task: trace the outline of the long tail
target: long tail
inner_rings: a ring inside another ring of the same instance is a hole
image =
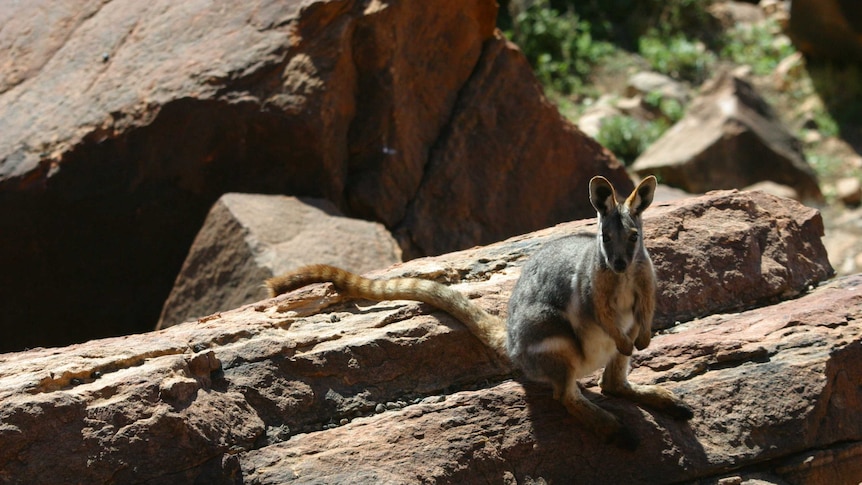
[[[505,327],[501,319],[489,314],[473,303],[461,293],[437,282],[415,278],[396,278],[384,280],[375,280],[363,277],[339,268],[327,265],[313,265],[303,267],[283,275],[268,279],[265,283],[273,297],[314,283],[332,282],[338,290],[354,298],[362,298],[376,301],[389,300],[412,300],[424,302],[445,311],[460,321],[478,338],[486,345],[502,356],[506,356]]]

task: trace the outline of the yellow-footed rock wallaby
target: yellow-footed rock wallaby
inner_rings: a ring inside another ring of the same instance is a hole
[[[657,181],[653,176],[646,177],[624,201],[619,201],[611,182],[597,175],[590,182],[590,200],[598,215],[597,235],[573,235],[552,241],[536,252],[524,266],[510,299],[507,323],[484,311],[459,292],[436,282],[416,278],[368,279],[332,266],[312,265],[266,281],[273,296],[313,283],[330,282],[351,297],[374,300],[415,300],[427,303],[446,311],[462,322],[483,343],[511,360],[528,378],[551,384],[555,396],[577,420],[601,438],[627,448],[635,448],[638,440],[614,415],[586,399],[579,388],[578,380],[604,367],[600,385],[603,393],[623,397],[684,420],[693,417],[690,408],[671,392],[659,386],[631,384],[627,378],[632,350],[649,346],[655,302],[656,282],[653,266],[642,239],[642,213],[651,204]]]

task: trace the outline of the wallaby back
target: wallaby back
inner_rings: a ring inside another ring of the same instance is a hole
[[[478,338],[487,346],[493,349],[501,356],[505,357],[506,353],[505,341],[506,337],[504,324],[499,318],[489,314],[472,302],[461,293],[437,282],[416,278],[397,278],[381,280],[370,279],[333,266],[319,264],[302,267],[286,274],[268,279],[265,283],[273,297],[314,283],[331,282],[337,289],[351,297],[377,301],[390,300],[413,300],[423,302],[445,311],[460,321]]]

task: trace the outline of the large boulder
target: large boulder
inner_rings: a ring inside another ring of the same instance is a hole
[[[792,0],[790,8],[790,15],[788,33],[798,50],[815,59],[821,59],[862,62],[862,6],[857,0]]]
[[[686,111],[685,116],[635,160],[631,168],[641,175],[654,174],[664,183],[696,194],[718,189],[742,188],[767,180],[792,187],[801,199],[807,201],[821,201],[822,197],[815,172],[806,161],[800,143],[782,124],[771,108],[750,83],[729,73],[722,73],[707,84]]]
[[[317,263],[331,264],[359,273],[387,267],[400,261],[400,249],[392,236],[381,224],[344,217],[331,202],[324,199],[301,199],[285,196],[229,193],[221,197],[210,211],[192,246],[162,311],[157,328],[165,328],[187,320],[205,316],[265,298],[268,294],[260,281],[300,266]]]
[[[695,419],[683,424],[625,401],[597,396],[594,378],[584,380],[590,396],[621,416],[643,442],[634,454],[600,443],[579,427],[545,387],[514,380],[512,370],[447,314],[416,302],[346,302],[328,285],[319,285],[153,333],[94,341],[61,349],[39,349],[0,356],[0,479],[10,482],[25,476],[30,483],[86,482],[339,483],[525,483],[540,479],[555,483],[645,483],[748,478],[761,474],[804,481],[815,475],[837,477],[840,484],[857,480],[862,403],[858,382],[862,374],[862,277],[851,277],[810,289],[831,273],[816,227],[818,214],[794,202],[760,193],[723,192],[651,207],[645,215],[645,238],[653,254],[697,246],[697,251],[717,253],[748,221],[735,225],[723,212],[757,215],[770,234],[749,239],[750,252],[763,254],[761,266],[742,256],[669,264],[670,257],[657,263],[661,293],[675,292],[674,300],[694,299],[706,288],[735,285],[753,292],[767,273],[787,284],[770,284],[783,297],[796,299],[738,314],[707,315],[739,305],[740,293],[719,291],[697,303],[700,319],[680,324],[654,338],[651,347],[636,355],[633,382],[659,382],[682,395],[695,409]],[[421,276],[454,285],[490,312],[505,317],[506,302],[524,261],[543,243],[573,232],[595,230],[594,221],[577,221],[483,247],[399,264],[375,276]],[[813,262],[798,267],[799,275],[775,270],[770,254],[777,247]],[[696,265],[712,265],[698,287],[677,284]],[[680,221],[675,232],[662,240],[664,220]],[[723,275],[746,272],[747,278],[727,280]],[[660,312],[667,314],[667,299],[659,299]],[[798,222],[769,225],[773,219]],[[750,306],[766,300],[748,298]]]
[[[545,99],[522,54],[495,31],[497,4],[492,0],[371,3],[348,0],[219,2],[37,0],[7,4],[0,11],[0,191],[0,234],[0,300],[0,350],[73,343],[97,336],[125,334],[153,327],[193,239],[212,204],[226,192],[270,193],[327,198],[347,216],[377,221],[398,232],[408,258],[489,242],[591,214],[586,198],[578,197],[590,177],[599,173],[628,188],[632,184],[614,157],[565,121]]]

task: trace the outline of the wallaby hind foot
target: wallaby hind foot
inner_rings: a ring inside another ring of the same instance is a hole
[[[664,413],[678,420],[687,420],[692,418],[694,414],[691,408],[671,391],[657,385],[645,385],[630,383],[627,378],[630,358],[620,355],[615,358],[606,366],[600,381],[600,386],[604,394],[627,399],[634,402]]]

